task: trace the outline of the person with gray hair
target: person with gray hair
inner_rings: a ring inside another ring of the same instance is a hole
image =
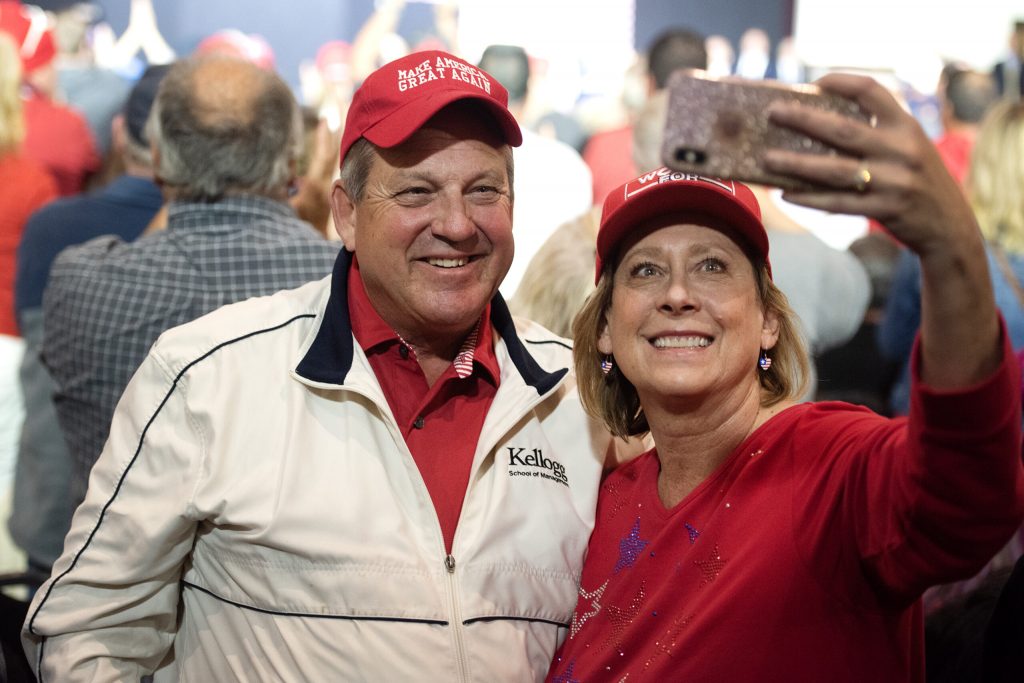
[[[156,157],[157,174],[164,189],[170,197],[187,201],[216,202],[231,194],[253,194],[282,199],[286,197],[291,171],[289,167],[301,152],[302,123],[299,109],[287,85],[279,78],[262,70],[242,69],[233,61],[226,59],[205,61],[197,58],[169,74],[155,104],[152,125]],[[217,88],[200,81],[210,71],[239,72],[234,81]],[[240,97],[246,100],[246,108],[235,106],[231,102]]]
[[[154,341],[166,330],[199,317],[227,303],[298,286],[328,274],[341,245],[323,239],[309,224],[299,219],[287,202],[293,165],[301,147],[301,119],[293,94],[279,76],[240,59],[212,56],[184,60],[171,67],[160,86],[149,122],[155,178],[167,202],[167,228],[127,243],[117,236],[103,236],[64,251],[55,261],[43,299],[44,323],[42,358],[56,382],[55,407],[72,459],[71,500],[73,507],[84,498],[90,470],[102,450],[119,397]]]
[[[634,121],[623,126],[596,132],[589,139],[582,155],[592,174],[592,200],[595,205],[601,206],[608,193],[630,178],[638,175],[639,171],[632,161]],[[705,36],[685,26],[672,26],[665,29],[655,37],[645,52],[646,72],[646,86],[645,99],[666,88],[669,75],[680,69],[708,69],[708,55]]]
[[[935,141],[936,147],[951,174],[963,185],[971,159],[971,155],[981,122],[985,115],[999,99],[995,84],[988,74],[952,65],[943,70],[944,87],[940,88],[942,94],[940,114],[943,132]]]

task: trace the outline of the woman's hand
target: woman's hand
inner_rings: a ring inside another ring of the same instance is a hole
[[[850,156],[831,156],[803,154],[774,150],[766,154],[764,161],[769,169],[835,189],[831,191],[789,192],[784,195],[788,201],[832,212],[864,215],[876,219],[888,228],[894,236],[922,256],[934,249],[948,248],[962,239],[978,243],[977,227],[971,210],[959,186],[946,169],[933,144],[913,117],[905,111],[887,90],[873,79],[847,74],[830,74],[817,83],[822,89],[852,99],[873,116],[875,125],[850,119],[841,115],[794,104],[776,104],[768,113],[774,123],[798,130],[840,149]]]
[[[791,103],[773,105],[768,114],[774,123],[800,131],[842,150],[846,154],[833,156],[770,150],[763,160],[768,169],[805,180],[827,189],[784,193],[784,197],[791,202],[831,212],[863,215],[877,219],[921,258],[922,273],[921,378],[934,388],[955,389],[982,380],[998,366],[1001,356],[997,313],[988,272],[984,243],[969,204],[921,127],[880,84],[870,78],[833,73],[818,81],[820,88],[852,99],[873,117],[873,125],[809,107]]]

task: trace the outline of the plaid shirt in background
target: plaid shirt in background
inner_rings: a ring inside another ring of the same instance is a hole
[[[105,442],[116,404],[132,375],[160,334],[170,328],[192,320],[226,304],[295,287],[329,275],[341,245],[322,238],[310,225],[298,219],[289,206],[260,196],[230,197],[216,203],[171,203],[166,229],[127,244],[114,236],[103,236],[62,252],[54,264],[44,298],[44,333],[42,356],[58,387],[54,398],[60,423],[72,457],[71,499],[74,507],[84,498],[89,473]]]

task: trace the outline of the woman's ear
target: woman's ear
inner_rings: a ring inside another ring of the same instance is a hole
[[[613,351],[607,316],[606,314],[603,321],[597,341],[597,348],[603,355],[613,355]]]
[[[778,313],[775,309],[766,309],[763,314],[763,320],[761,336],[761,348],[766,349],[770,349],[774,347],[778,340],[781,328],[780,319]]]

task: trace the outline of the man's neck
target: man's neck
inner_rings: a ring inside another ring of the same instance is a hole
[[[124,175],[132,177],[153,180],[153,171],[151,167],[125,160]]]

